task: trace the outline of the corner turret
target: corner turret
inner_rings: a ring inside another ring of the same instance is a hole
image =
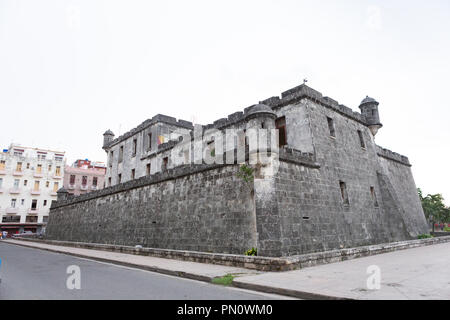
[[[374,136],[374,138],[378,131],[382,126],[379,116],[378,107],[379,103],[374,99],[367,96],[366,97],[361,103],[359,107],[361,111],[361,113],[365,118],[369,128],[370,129],[373,136]]]
[[[113,140],[115,135],[114,134],[111,130],[108,129],[103,135],[104,136],[103,143],[103,148],[104,148]]]

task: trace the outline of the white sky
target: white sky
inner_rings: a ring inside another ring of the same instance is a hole
[[[5,148],[11,143],[66,151],[70,163],[78,158],[105,161],[106,157],[102,148],[102,133],[109,128],[118,136],[158,113],[206,124],[298,85],[307,77],[309,86],[356,110],[361,100],[368,94],[378,100],[381,120],[384,126],[377,135],[377,144],[410,157],[417,186],[427,193],[442,193],[450,205],[450,173],[448,169],[450,128],[449,84],[450,66],[450,4],[448,0],[436,1],[302,1],[298,0],[218,1],[126,1],[0,0],[0,147]]]

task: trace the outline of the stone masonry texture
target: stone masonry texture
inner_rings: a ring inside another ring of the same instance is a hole
[[[270,113],[260,105],[231,115],[204,127],[222,130],[228,128],[274,127],[276,118],[285,117],[287,145],[279,149],[278,169],[271,175],[255,166],[255,179],[250,187],[237,176],[240,164],[193,165],[174,167],[162,172],[152,166],[151,176],[139,175],[134,179],[79,197],[62,198],[52,205],[46,238],[56,240],[86,242],[223,253],[241,254],[255,246],[261,256],[284,257],[317,252],[414,239],[420,234],[429,232],[416,188],[408,158],[377,146],[364,116],[304,85],[284,92],[281,97],[273,97],[260,102],[269,107]],[[172,142],[159,149],[167,153],[176,142]],[[123,140],[137,139],[131,130]],[[111,148],[117,148],[121,142],[121,138],[113,141]],[[336,133],[330,136],[330,118]],[[109,163],[114,170],[120,167],[115,163]],[[110,146],[106,143],[103,148],[108,152]],[[254,110],[266,110],[259,114]],[[150,158],[143,158],[144,164]]]

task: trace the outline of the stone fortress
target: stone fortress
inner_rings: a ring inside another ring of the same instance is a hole
[[[258,248],[258,255],[278,257],[412,239],[429,231],[417,192],[408,158],[374,144],[374,137],[382,126],[378,111],[378,102],[368,97],[361,102],[359,114],[303,84],[282,93],[281,97],[273,97],[203,127],[195,126],[190,122],[162,115],[155,116],[118,138],[109,130],[104,133],[103,149],[107,152],[108,160],[105,189],[74,197],[68,196],[66,190],[59,190],[57,203],[53,201],[46,236],[50,239],[196,251],[241,254],[253,247]],[[231,148],[225,148],[225,152],[234,151],[242,144],[246,150],[244,158],[238,156],[234,161],[208,163],[195,161],[195,147],[182,148],[200,135],[209,137],[203,140],[203,148],[214,157],[225,157],[224,154],[214,154],[217,147],[214,135],[208,136],[208,132],[223,132],[228,129],[235,129],[240,133]],[[276,155],[276,160],[263,165],[249,161],[261,151],[248,146],[247,135],[251,128],[277,129],[277,146],[268,148],[270,156]],[[237,174],[244,163],[253,168],[254,176],[247,182]],[[181,163],[174,160],[174,154],[188,161]],[[270,170],[276,162],[276,170]]]

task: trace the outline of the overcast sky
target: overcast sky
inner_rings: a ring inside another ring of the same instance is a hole
[[[377,144],[410,157],[417,186],[427,193],[442,193],[450,205],[450,172],[448,168],[450,129],[449,81],[450,69],[450,1],[342,1],[302,1],[298,0],[218,1],[126,1],[0,0],[0,147],[5,148],[12,142],[24,145],[66,151],[70,163],[81,157],[99,161],[107,161],[102,146],[102,133],[109,128],[118,136],[158,113],[206,124],[298,85],[307,77],[309,86],[356,110],[361,100],[367,95],[378,99],[381,121],[384,125],[376,137]]]

